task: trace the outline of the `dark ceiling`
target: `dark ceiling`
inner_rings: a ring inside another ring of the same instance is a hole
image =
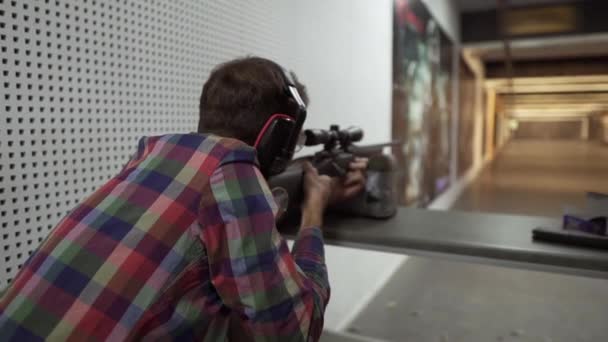
[[[497,7],[497,0],[455,0],[458,7],[461,12],[474,12],[476,11],[492,9]],[[533,5],[541,5],[561,3],[576,2],[580,2],[583,0],[509,0],[505,2],[507,2],[509,6],[516,6],[514,7]]]

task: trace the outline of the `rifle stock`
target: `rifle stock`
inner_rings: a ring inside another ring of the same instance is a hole
[[[303,199],[303,178],[304,172],[300,164],[299,165],[289,168],[285,171],[268,179],[268,184],[271,189],[278,188],[282,188],[286,191],[289,196],[289,207],[302,203]]]

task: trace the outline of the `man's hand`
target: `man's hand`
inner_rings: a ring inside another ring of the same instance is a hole
[[[355,160],[349,164],[349,171],[344,178],[336,178],[332,179],[333,183],[332,191],[329,203],[331,205],[336,204],[354,197],[364,189],[366,182],[366,171],[368,164],[368,158],[355,158]]]
[[[351,198],[355,196],[363,190],[366,182],[365,172],[368,162],[367,158],[356,158],[349,166],[349,171],[344,178],[331,178],[326,175],[319,175],[317,170],[307,161],[303,165],[305,174],[304,177],[304,186],[305,198],[302,207],[302,227],[311,226],[321,227],[323,214],[328,206],[338,203]]]
[[[328,175],[319,175],[317,169],[312,166],[307,160],[303,165],[304,173],[304,183],[303,185],[305,198],[302,207],[302,227],[320,227],[322,223],[322,215],[329,203],[332,192],[333,181]]]

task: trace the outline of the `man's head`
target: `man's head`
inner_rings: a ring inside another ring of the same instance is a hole
[[[200,101],[198,133],[207,132],[238,139],[248,144],[253,145],[260,131],[271,115],[279,113],[292,114],[297,110],[297,106],[285,91],[285,82],[282,68],[274,62],[263,58],[255,57],[240,58],[220,65],[214,69],[204,86]],[[293,72],[292,77],[304,102],[308,104],[308,97],[304,86],[298,82]]]

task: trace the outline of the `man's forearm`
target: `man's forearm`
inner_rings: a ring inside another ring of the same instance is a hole
[[[305,274],[317,285],[317,289],[322,290],[320,294],[326,301],[326,296],[328,291],[329,285],[327,278],[327,271],[325,263],[324,243],[320,224],[322,220],[322,216],[318,215],[309,216],[303,214],[301,226],[295,241],[291,252],[296,263]]]
[[[300,229],[304,229],[308,228],[313,227],[321,228],[323,223],[323,214],[321,210],[308,209],[304,209],[302,212],[301,224]]]

